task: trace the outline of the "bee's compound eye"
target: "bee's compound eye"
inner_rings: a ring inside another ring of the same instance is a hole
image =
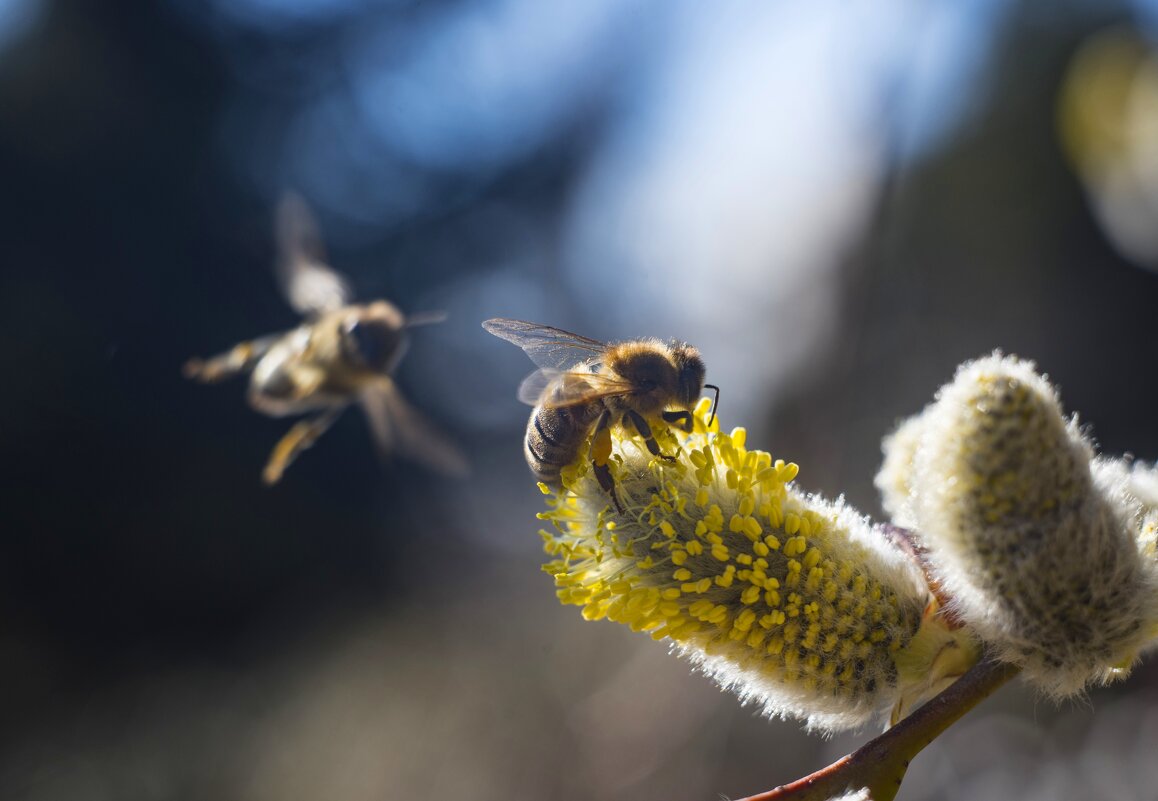
[[[402,331],[373,320],[361,320],[355,319],[346,323],[345,328],[346,338],[354,355],[372,370],[380,371],[389,370],[401,355],[402,347]]]

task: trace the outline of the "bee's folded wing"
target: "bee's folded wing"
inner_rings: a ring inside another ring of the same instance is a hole
[[[604,398],[629,395],[638,390],[635,385],[613,375],[581,371],[566,371],[543,369],[528,375],[520,385],[517,396],[520,401],[533,406],[542,405],[555,408],[593,403]]]

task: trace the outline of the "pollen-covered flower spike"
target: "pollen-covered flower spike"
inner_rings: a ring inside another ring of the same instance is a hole
[[[769,453],[746,450],[743,428],[726,435],[707,423],[707,401],[695,409],[695,431],[685,437],[657,424],[655,433],[665,454],[678,454],[674,462],[654,457],[638,439],[616,431],[610,463],[622,508],[620,512],[582,458],[563,472],[563,488],[555,492],[542,485],[550,510],[539,515],[555,527],[542,532],[561,602],[581,606],[586,619],[607,618],[664,641],[724,687],[760,706],[765,714],[803,718],[814,729],[833,731],[860,725],[891,713],[894,720],[962,673],[977,658],[971,635],[944,623],[916,565],[861,516],[840,502],[829,502],[795,489],[796,465],[773,460]]]
[[[963,365],[927,409],[905,422],[885,443],[885,462],[876,480],[886,509],[898,523],[917,532],[938,586],[951,599],[952,611],[995,649],[1000,658],[1023,667],[1026,677],[1055,698],[1077,693],[1089,684],[1122,676],[1146,641],[1152,637],[1158,614],[1155,574],[1139,554],[1143,513],[1137,496],[1124,489],[1128,481],[1108,466],[1092,468],[1093,449],[1074,421],[1066,421],[1053,387],[1027,362],[997,354]]]

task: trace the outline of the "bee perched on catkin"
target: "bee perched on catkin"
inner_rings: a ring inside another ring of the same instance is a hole
[[[744,429],[721,433],[705,399],[693,410],[688,432],[656,424],[652,429],[660,457],[645,439],[618,426],[612,430],[610,457],[604,462],[613,475],[617,502],[613,502],[588,458],[581,455],[562,469],[559,486],[540,484],[549,508],[539,516],[553,525],[542,533],[560,601],[581,607],[585,619],[609,619],[666,642],[710,677],[769,715],[800,717],[813,729],[830,732],[901,714],[960,674],[976,657],[970,634],[948,627],[937,611],[920,570],[863,517],[842,503],[804,494],[793,485],[799,468],[747,447]]]
[[[1137,477],[1119,463],[1095,461],[1092,446],[1075,421],[1064,417],[1055,389],[1027,362],[997,354],[965,364],[922,413],[904,422],[885,443],[885,462],[876,480],[888,512],[919,539],[936,582],[958,616],[994,648],[999,658],[1022,667],[1028,679],[1052,696],[1063,697],[1123,674],[1141,648],[1153,637],[1158,608],[1153,560],[1142,557],[1146,513]]]

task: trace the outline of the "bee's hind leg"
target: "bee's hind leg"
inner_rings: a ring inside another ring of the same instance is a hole
[[[630,422],[635,429],[644,440],[647,447],[650,453],[655,456],[670,462],[674,462],[677,457],[669,455],[663,453],[654,437],[652,430],[644,417],[634,410],[628,410],[624,415],[624,423]]]
[[[624,514],[624,509],[616,492],[614,479],[608,465],[612,450],[612,443],[610,427],[611,415],[610,410],[604,410],[596,422],[590,446],[590,456],[593,472],[601,488],[611,496],[618,512]]]
[[[280,480],[285,471],[301,452],[312,446],[317,440],[336,420],[344,410],[344,405],[326,410],[311,418],[299,420],[275,446],[263,471],[262,477],[265,485],[273,485]]]

